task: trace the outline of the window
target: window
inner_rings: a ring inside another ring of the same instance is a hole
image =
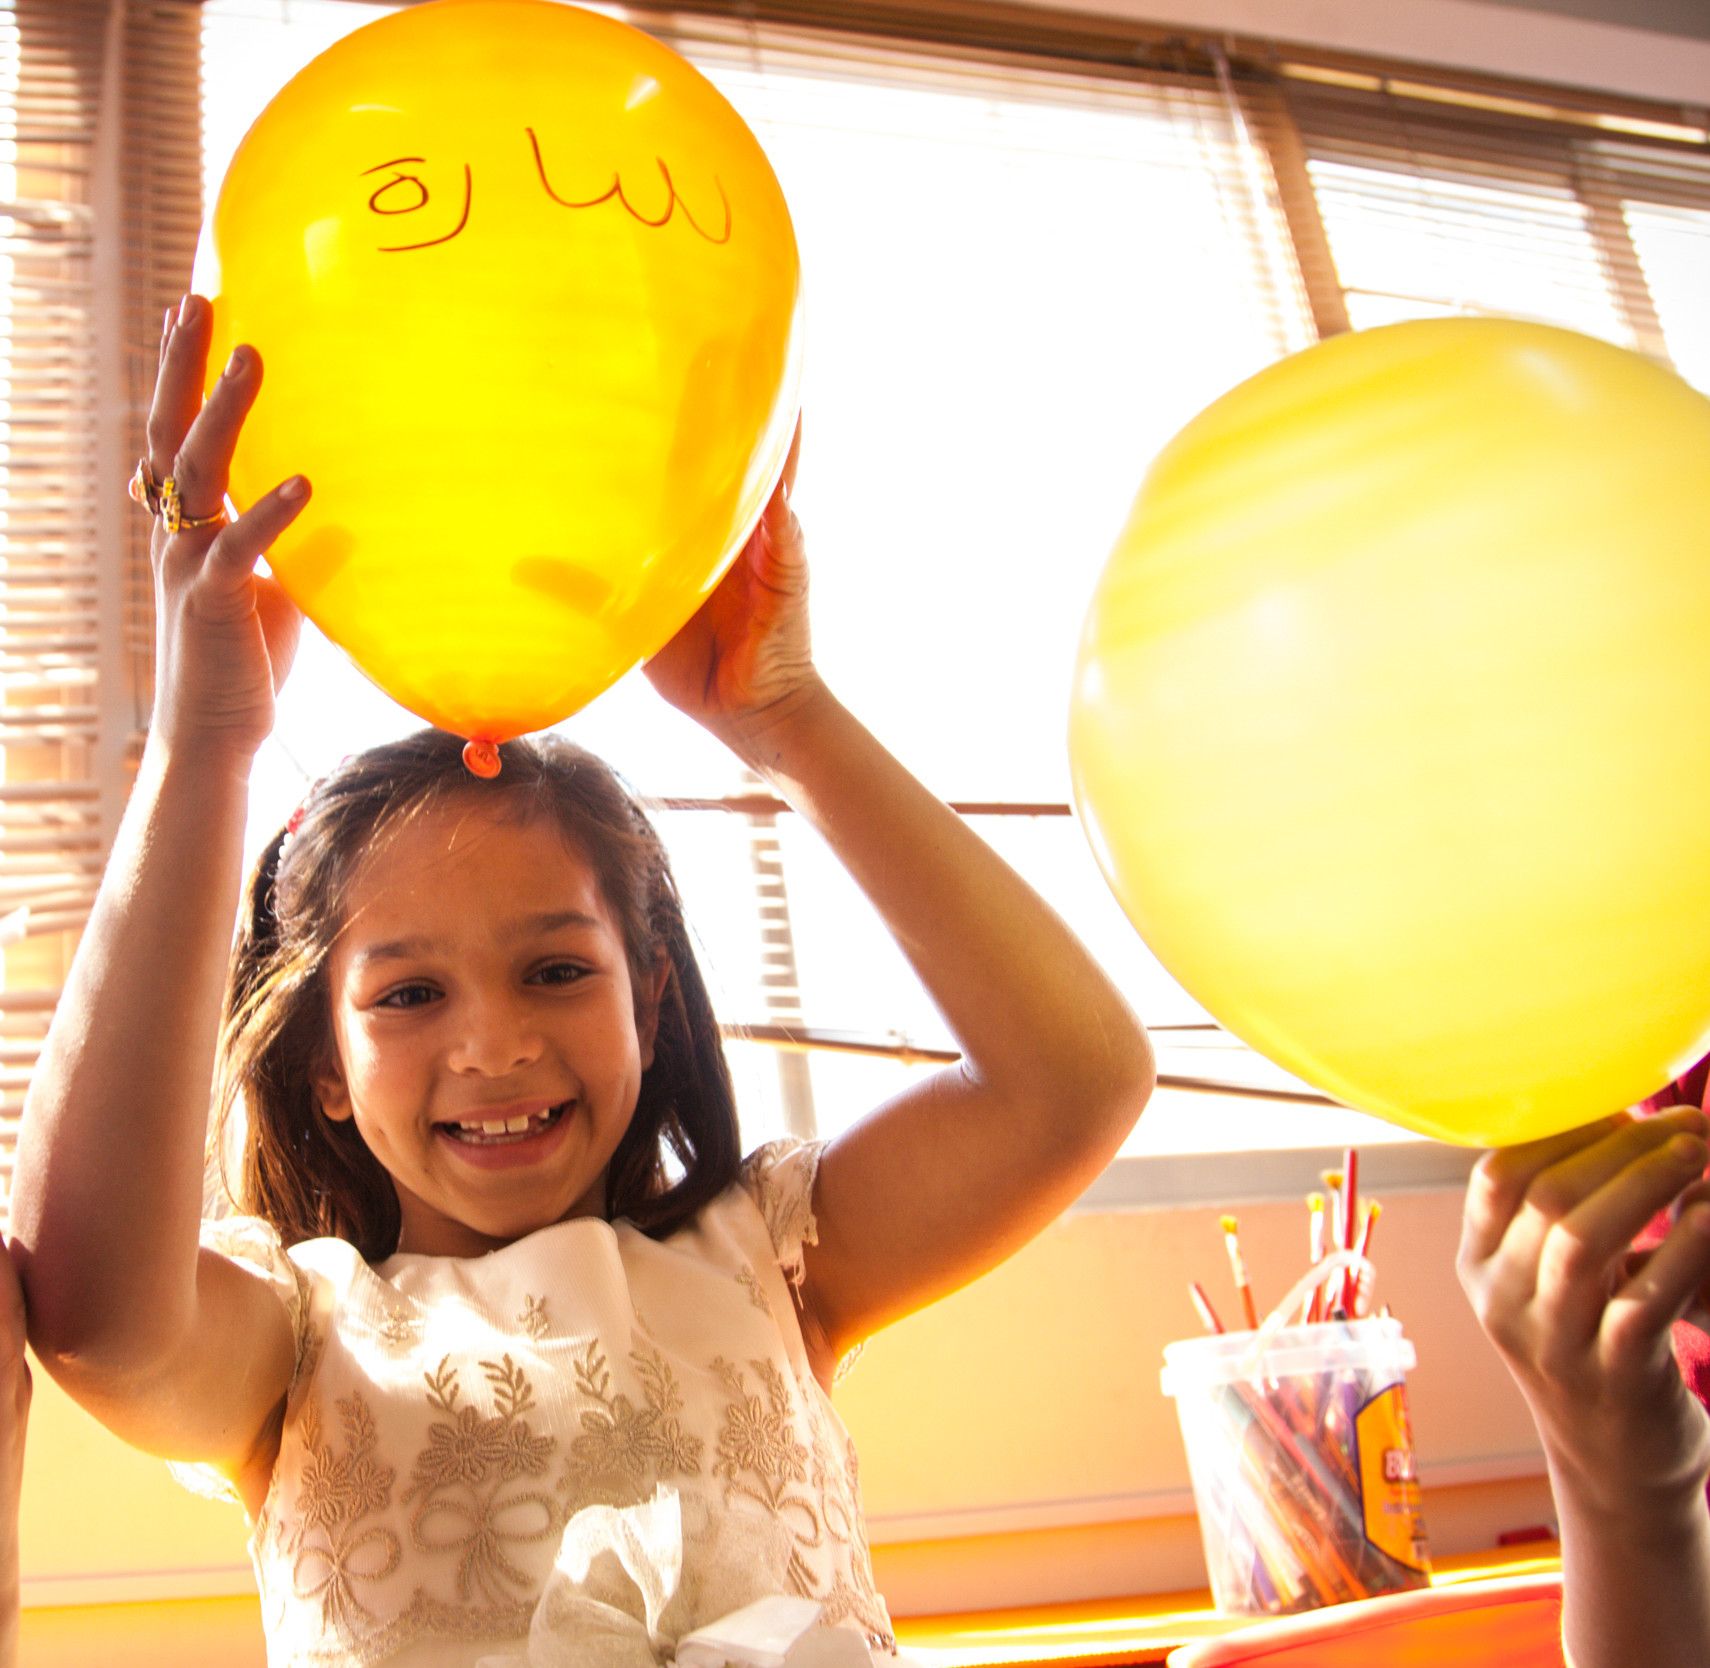
[[[1301,132],[1309,175],[1350,322],[1354,329],[1402,319],[1453,314],[1501,314],[1561,325],[1653,354],[1710,392],[1705,296],[1710,293],[1710,168],[1701,127],[1561,109],[1523,116],[1446,104],[1390,86],[1326,85],[1309,78],[1286,82],[1288,104]],[[1619,137],[1623,128],[1654,130],[1647,140]]]
[[[1207,1020],[1151,959],[1109,895],[1071,815],[1064,736],[1076,637],[1091,588],[1147,460],[1193,411],[1312,333],[1265,165],[1215,76],[1098,80],[1032,65],[1000,66],[674,17],[671,40],[718,84],[760,135],[793,207],[809,293],[806,441],[797,498],[814,554],[816,653],[835,689],[940,795],[962,804],[1048,807],[1044,814],[980,814],[976,826],[1070,918],[1153,1024],[1203,1026]],[[682,809],[661,814],[721,1013],[734,1022],[839,1035],[804,1058],[746,1040],[730,1044],[750,1142],[784,1129],[836,1131],[938,1060],[909,1064],[861,1049],[954,1050],[941,1022],[876,919],[817,839],[790,817]],[[212,0],[205,25],[209,198],[243,126],[274,88],[330,38],[385,8]],[[258,777],[252,845],[276,828],[311,776],[344,753],[411,725],[326,646],[313,643],[298,663]],[[564,727],[618,764],[642,792],[678,804],[756,792],[734,761],[632,677]],[[1280,1073],[1211,1031],[1181,1032],[1187,1074],[1288,1084]],[[1181,1111],[1186,1129],[1204,1123],[1197,1100]]]
[[[1439,312],[1513,312],[1575,326],[1665,357],[1710,390],[1710,171],[1701,116],[1483,82],[1398,81],[1388,67],[1322,62],[1253,42],[1222,49],[1135,27],[1042,19],[1022,38],[941,45],[738,22],[709,5],[696,13],[602,7],[657,30],[718,83],[761,136],[792,202],[809,290],[807,441],[797,495],[814,557],[816,651],[833,685],[892,748],[1046,893],[1106,965],[1159,1037],[1165,1084],[1131,1143],[1134,1154],[1412,1141],[1409,1135],[1330,1106],[1219,1031],[1152,959],[1111,900],[1070,814],[1063,730],[1075,645],[1087,596],[1150,457],[1188,417],[1231,385],[1318,334]],[[763,1037],[807,1032],[821,1045],[805,1055],[738,1038],[731,1046],[751,1142],[784,1128],[835,1131],[951,1046],[930,1005],[834,861],[717,747],[632,677],[566,725],[657,801],[723,1016]],[[147,711],[147,610],[132,580],[128,634],[57,685],[43,661],[5,690],[7,848],[0,854],[0,912],[29,903],[29,935],[6,951],[4,1125],[15,1112],[62,963],[39,954],[48,925],[68,944],[94,874],[100,821],[77,807],[118,771],[123,747],[99,736]],[[0,0],[0,67],[8,77],[0,181],[30,212],[0,221],[6,284],[0,351],[0,506],[17,549],[0,579],[13,654],[36,574],[15,538],[36,456],[17,392],[26,371],[91,423],[96,312],[56,315],[68,346],[49,354],[28,307],[60,229],[88,221],[76,167],[24,177],[16,110],[67,82],[73,38],[86,61],[99,5]],[[200,33],[203,57],[202,186],[207,202],[248,122],[289,75],[341,35],[394,8],[346,0],[160,0],[149,11]],[[312,777],[343,755],[413,725],[311,632],[255,775],[251,849],[281,822]],[[181,181],[164,225],[125,237],[150,254],[120,326],[133,425],[152,364],[152,318],[184,282],[190,185]],[[35,761],[17,743],[28,709],[117,675],[87,750]],[[124,150],[195,129],[162,103],[183,78],[149,70],[136,34]],[[51,890],[40,833],[74,828],[52,851],[76,853],[77,890]],[[59,105],[63,145],[88,145],[94,71],[83,64],[84,106]],[[88,499],[95,475],[77,441],[51,464]],[[1021,27],[961,8],[921,35]],[[28,13],[39,33],[5,32]]]

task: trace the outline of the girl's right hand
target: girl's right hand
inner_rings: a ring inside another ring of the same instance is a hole
[[[286,675],[298,638],[302,617],[274,580],[254,573],[255,563],[308,502],[308,482],[299,475],[270,491],[229,524],[168,532],[157,518],[151,544],[157,623],[156,699],[150,733],[166,749],[222,757],[245,770],[273,725],[275,693]],[[217,514],[226,493],[230,462],[241,428],[261,386],[262,366],[253,347],[239,346],[205,402],[202,397],[213,318],[208,301],[192,295],[165,318],[156,386],[147,427],[147,461],[157,483],[174,477],[185,517]]]

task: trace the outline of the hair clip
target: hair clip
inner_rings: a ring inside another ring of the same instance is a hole
[[[290,813],[286,820],[284,829],[279,839],[279,851],[283,852],[300,830],[306,814],[306,800],[299,803]]]

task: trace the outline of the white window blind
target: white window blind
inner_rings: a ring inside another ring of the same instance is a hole
[[[103,766],[133,750],[147,709],[151,625],[145,529],[132,525],[117,546],[101,537],[101,501],[124,490],[103,447],[102,424],[122,402],[127,427],[139,432],[161,312],[181,281],[200,217],[195,78],[181,72],[194,58],[198,7],[178,0],[131,6],[115,18],[106,0],[0,0],[0,751],[0,1193],[9,1185],[17,1119],[42,1036],[99,877],[110,809],[123,789],[102,779]]]
[[[1710,391],[1710,138],[1701,112],[1658,112],[1650,119],[1564,108],[1527,115],[1440,102],[1451,89],[1344,86],[1296,78],[1284,82],[1350,319],[1355,328],[1406,318],[1451,314],[1504,314],[1578,329],[1651,354]]]

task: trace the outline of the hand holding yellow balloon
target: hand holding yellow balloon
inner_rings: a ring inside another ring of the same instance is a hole
[[[1639,355],[1558,329],[1488,319],[1410,323],[1329,340],[1261,373],[1196,417],[1155,462],[1095,595],[1081,648],[1071,728],[1072,765],[1082,821],[1113,888],[1160,961],[1231,1031],[1306,1080],[1352,1105],[1441,1139],[1477,1144],[1519,1142],[1571,1127],[1633,1102],[1684,1070],[1710,1043],[1710,399]]]
[[[397,701],[443,729],[492,742],[544,726],[577,709],[666,641],[711,590],[759,516],[789,450],[799,375],[799,263],[786,203],[760,146],[724,98],[684,60],[636,29],[552,0],[433,0],[354,31],[291,80],[243,139],[222,188],[197,278],[216,310],[211,375],[240,340],[260,349],[268,381],[233,461],[232,496],[242,506],[278,478],[301,471],[316,487],[310,507],[270,555],[276,576],[302,609]]]

